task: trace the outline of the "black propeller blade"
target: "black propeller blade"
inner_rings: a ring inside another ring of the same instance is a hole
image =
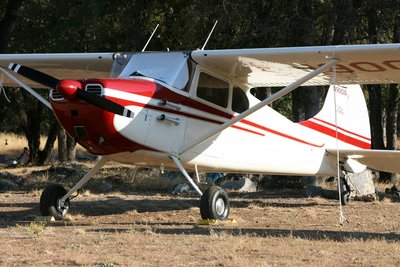
[[[134,114],[133,112],[121,105],[112,101],[94,94],[85,91],[80,88],[76,88],[74,95],[77,98],[85,101],[99,108],[113,113],[119,115],[127,117],[132,118]],[[64,89],[59,87],[60,80],[57,79],[42,72],[36,70],[29,67],[23,66],[18,64],[10,63],[8,67],[11,70],[33,81],[48,87],[61,91]]]
[[[11,70],[33,81],[43,85],[47,87],[55,89],[57,85],[59,82],[59,80],[55,78],[44,73],[38,71],[34,69],[28,67],[13,63],[10,63],[8,67]]]
[[[133,112],[123,106],[116,103],[107,99],[88,92],[83,90],[78,89],[76,92],[76,97],[94,105],[100,108],[119,115],[127,117],[133,117]]]

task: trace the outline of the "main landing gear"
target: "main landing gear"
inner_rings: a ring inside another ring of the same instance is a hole
[[[56,184],[51,184],[46,187],[42,193],[40,199],[40,211],[42,216],[53,216],[54,218],[59,220],[64,218],[70,207],[70,200],[72,195],[79,189],[90,179],[95,175],[98,171],[108,160],[102,157],[91,170],[72,188],[68,192],[62,185]],[[185,177],[200,195],[200,212],[202,219],[208,219],[227,220],[229,213],[229,201],[227,193],[221,188],[217,186],[212,186],[205,190],[204,195],[188,174],[179,160],[176,156],[171,156],[171,157]]]
[[[43,216],[52,216],[58,220],[62,219],[67,213],[69,209],[70,203],[68,198],[63,202],[61,201],[63,197],[67,192],[65,188],[61,185],[57,184],[51,184],[46,187],[42,193],[40,200],[40,211]]]
[[[208,219],[227,220],[229,213],[229,200],[227,194],[224,189],[216,186],[210,186],[203,194],[196,184],[195,184],[193,180],[186,171],[177,156],[171,154],[171,157],[182,173],[187,180],[198,193],[201,197],[200,202],[200,212],[202,219]]]
[[[221,188],[217,186],[210,186],[204,193],[201,197],[200,202],[200,211],[202,219],[210,219],[227,220],[229,213],[229,201],[226,191]]]
[[[68,192],[62,185],[56,184],[51,184],[46,187],[42,193],[40,199],[40,211],[42,216],[52,216],[56,219],[59,220],[65,217],[69,209],[71,196],[96,174],[100,169],[108,160],[104,158],[100,158],[99,160],[91,170],[72,188]]]

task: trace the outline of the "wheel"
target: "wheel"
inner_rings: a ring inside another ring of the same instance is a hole
[[[342,205],[347,205],[350,203],[351,191],[350,187],[346,179],[342,178],[340,178],[340,182],[341,192],[340,200]]]
[[[229,213],[229,200],[226,192],[221,188],[217,186],[210,186],[203,194],[200,200],[200,211],[202,219],[210,219],[227,220]]]
[[[69,199],[66,200],[63,206],[60,205],[60,201],[63,196],[67,193],[66,189],[61,185],[57,184],[49,184],[43,191],[40,198],[40,211],[42,216],[52,216],[58,220],[62,219],[67,213],[70,205]]]
[[[349,191],[345,191],[341,193],[341,195],[340,200],[342,205],[348,205],[350,202],[350,193]]]

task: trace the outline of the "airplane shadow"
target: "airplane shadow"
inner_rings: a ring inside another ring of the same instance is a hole
[[[72,214],[83,214],[87,216],[101,216],[122,214],[134,210],[139,213],[146,212],[152,212],[173,211],[189,209],[193,207],[198,207],[199,203],[198,198],[177,198],[154,200],[156,199],[128,200],[117,197],[114,197],[103,200],[89,200],[71,201],[70,210]],[[0,228],[11,226],[17,224],[29,222],[33,220],[40,214],[39,203],[35,202],[28,202],[24,203],[14,203],[10,204],[4,203],[0,203],[0,209],[5,210],[0,212]],[[8,207],[11,210],[7,210]]]
[[[74,213],[82,213],[88,216],[100,216],[118,214],[122,214],[126,212],[134,210],[139,213],[146,212],[155,212],[183,210],[198,206],[198,202],[197,198],[189,199],[183,199],[175,198],[177,199],[157,200],[152,199],[136,200],[129,200],[118,198],[109,199],[100,201],[79,201],[71,203],[71,207]],[[90,208],[95,207],[97,208]]]
[[[156,234],[171,235],[203,235],[205,236],[227,234],[234,236],[273,237],[283,237],[298,238],[308,240],[327,240],[339,242],[345,242],[349,240],[361,240],[359,241],[374,240],[400,241],[400,234],[394,233],[379,233],[369,232],[347,231],[314,230],[299,229],[301,230],[279,229],[246,228],[232,228],[216,226],[199,226],[195,223],[183,223],[173,222],[165,223],[131,222],[130,227],[114,228],[104,228],[88,229],[87,232],[121,233],[125,233],[134,231],[141,232],[151,231]],[[182,227],[164,228],[161,226],[180,226]],[[125,224],[121,224],[118,226],[122,226]]]
[[[400,234],[392,233],[382,233],[364,232],[348,231],[350,232],[342,231],[318,230],[301,230],[279,229],[269,229],[247,228],[238,229],[234,228],[228,229],[222,228],[220,229],[214,229],[211,232],[216,234],[227,233],[236,236],[242,235],[264,237],[291,237],[312,240],[333,240],[338,242],[342,242],[355,239],[358,240],[390,240],[396,241],[400,240]],[[210,235],[210,230],[209,228],[198,227],[193,229],[193,231],[181,229],[184,234],[203,234]],[[177,234],[177,232],[181,232],[180,229],[155,229],[155,233],[168,234]]]
[[[228,234],[234,236],[247,235],[261,237],[292,237],[310,240],[331,240],[342,242],[353,239],[360,240],[389,240],[400,241],[400,234],[394,233],[382,233],[351,231],[309,230],[302,230],[259,228],[237,228],[226,226],[199,226],[192,220],[181,222],[173,220],[169,222],[151,222],[137,220],[127,223],[119,222],[117,229],[113,223],[106,223],[106,227],[92,229],[86,231],[101,232],[128,232],[133,230],[138,231],[151,231],[155,233],[169,235],[199,235]],[[196,197],[180,197],[164,199],[155,199],[151,197],[147,199],[133,200],[122,197],[111,197],[100,200],[85,200],[83,196],[80,201],[72,201],[71,206],[71,214],[83,214],[86,216],[100,216],[122,214],[134,210],[139,213],[148,212],[175,211],[189,209],[193,207],[198,207],[200,200]],[[0,228],[5,228],[19,224],[27,224],[34,220],[36,216],[40,214],[39,209],[39,203],[33,202],[15,203],[0,203]],[[245,195],[240,195],[232,196],[231,208],[241,208],[249,206],[250,204],[265,207],[271,206],[279,208],[319,206],[321,203],[308,202],[300,203],[292,203],[282,198],[280,202],[269,202],[268,199],[253,199],[250,193],[250,198]],[[73,222],[71,225],[89,226],[88,222]],[[59,223],[54,223],[54,226],[65,226],[69,224]],[[276,193],[273,197],[277,197]]]
[[[279,190],[273,189],[275,190],[266,190],[255,192],[248,192],[250,193],[242,192],[230,192],[228,193],[229,197],[234,198],[259,199],[258,198],[268,199],[271,198],[277,198],[284,199],[289,198],[293,199],[303,198],[307,197],[306,194],[305,190],[295,190],[291,189],[287,190],[283,189]]]
[[[85,196],[80,196],[78,200],[72,200],[70,211],[75,214],[84,214],[88,216],[100,216],[118,214],[122,214],[129,211],[135,210],[140,213],[143,212],[154,212],[180,210],[188,209],[199,206],[199,197],[195,196],[177,197],[172,197],[169,199],[156,199],[152,198],[136,200],[128,200],[123,197],[116,197],[112,196],[103,200],[85,200]],[[291,203],[283,200],[289,198],[305,198],[299,191],[286,191],[272,192],[265,191],[254,193],[229,193],[232,208],[245,208],[249,206],[286,208],[307,207],[324,204],[311,202],[303,203]],[[5,210],[0,212],[0,228],[5,224],[3,222],[17,223],[27,220],[31,220],[36,216],[40,214],[39,207],[39,203],[35,202],[22,203],[0,203],[0,209]],[[284,201],[279,202],[269,202],[268,199],[278,197]],[[148,196],[153,194],[152,193],[142,195]],[[8,212],[6,208],[10,208]]]
[[[5,228],[30,221],[32,221],[35,217],[35,216],[40,214],[39,207],[37,203],[32,202],[30,203],[11,203],[13,204],[0,203],[0,208],[6,211],[0,211],[0,228]],[[13,209],[10,211],[8,211],[7,208]]]
[[[72,200],[70,210],[72,214],[83,214],[87,216],[101,216],[117,214],[122,214],[129,211],[135,210],[139,213],[146,212],[157,212],[189,209],[195,207],[199,207],[199,197],[178,197],[167,199],[154,199],[128,200],[121,197],[112,197],[102,200],[86,200],[83,196],[78,200]],[[10,222],[14,221],[19,222],[26,220],[30,220],[40,214],[39,207],[39,203],[33,202],[29,203],[0,203],[0,208],[3,210],[10,206],[10,211],[0,211],[0,227],[2,227],[2,221]],[[231,208],[245,208],[251,205],[255,206],[266,207],[288,208],[307,207],[324,204],[311,202],[305,203],[289,203],[282,198],[282,202],[268,202],[268,199],[260,201],[255,199],[256,197],[251,194],[244,194],[240,195],[235,193],[231,196]],[[269,194],[274,197],[277,197],[277,194]],[[261,196],[257,194],[258,200]]]
[[[194,223],[166,223],[162,224],[158,223],[145,223],[143,227],[137,226],[141,224],[136,221],[134,230],[139,232],[152,231],[153,233],[167,235],[201,235],[208,236],[213,235],[228,234],[234,236],[274,237],[285,237],[298,238],[308,240],[329,240],[339,242],[345,242],[349,240],[360,240],[362,241],[371,240],[400,241],[400,234],[394,233],[378,233],[368,232],[346,231],[314,230],[301,230],[279,229],[240,228],[222,228],[211,226],[198,226]],[[128,228],[99,228],[87,230],[89,232],[95,232],[118,233],[132,232],[132,227]],[[161,228],[162,225],[185,225],[187,227]]]
[[[328,204],[310,203],[295,203],[275,202],[261,201],[257,200],[249,202],[244,200],[242,201],[235,200],[230,202],[230,206],[233,208],[246,208],[250,206],[266,207],[287,208],[311,207],[314,206],[323,206]]]

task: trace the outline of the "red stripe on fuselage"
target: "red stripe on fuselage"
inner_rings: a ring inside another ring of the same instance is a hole
[[[235,117],[231,114],[227,113],[195,100],[150,81],[144,80],[128,80],[108,79],[106,80],[98,80],[97,82],[102,83],[105,88],[121,91],[135,95],[135,94],[159,100],[165,100],[199,110],[208,113],[225,118],[229,120]],[[117,98],[113,98],[108,96],[108,97],[125,106],[132,105],[181,115],[217,124],[223,124],[223,122],[201,116],[179,111],[128,100]],[[244,119],[240,121],[240,122],[246,125],[251,126],[257,129],[265,131],[297,142],[316,147],[322,147],[324,144],[314,144],[298,138],[263,126]],[[234,125],[231,127],[241,130],[263,136],[265,135],[263,134],[240,126]],[[136,85],[137,82],[140,82],[139,86]],[[150,86],[145,86],[147,84]]]
[[[369,141],[371,141],[371,139],[358,134],[347,130],[338,126],[337,128],[349,134],[351,134],[358,137],[365,139]],[[329,125],[333,127],[335,127],[337,126],[333,124],[325,121],[315,117],[313,119],[318,121]]]
[[[142,103],[134,101],[123,100],[121,104],[125,106],[129,105],[156,110],[171,113],[188,117],[208,122],[218,124],[222,124],[223,122],[196,115],[189,113],[169,109]],[[264,134],[248,129],[239,126],[233,125],[232,127],[237,129],[251,133],[262,136],[266,136]],[[115,98],[109,97],[109,99],[118,99],[119,101],[119,98]]]
[[[319,145],[311,143],[295,137],[291,136],[288,135],[277,131],[260,125],[258,125],[249,121],[246,121],[245,123],[252,126],[262,129],[266,131],[292,140],[305,144],[316,147],[322,147],[324,144]],[[243,123],[243,120],[242,121]]]
[[[310,128],[314,130],[322,133],[331,137],[336,138],[336,131],[320,124],[318,124],[309,120],[298,123],[306,127]],[[339,140],[357,147],[364,149],[370,149],[371,147],[370,143],[362,141],[347,135],[343,133],[338,132],[338,136],[337,136]]]

